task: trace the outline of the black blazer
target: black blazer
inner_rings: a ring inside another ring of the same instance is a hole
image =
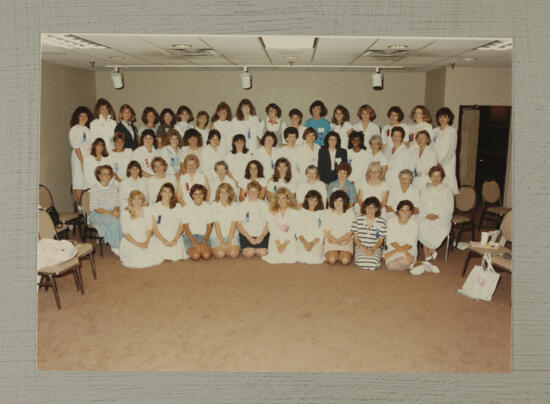
[[[125,137],[124,147],[127,148],[134,150],[138,147],[138,131],[134,124],[130,123],[131,126],[134,132],[133,134],[129,132],[125,125],[121,122],[119,122],[115,128],[115,132],[120,132],[124,133]]]
[[[336,162],[334,170],[331,170],[331,163],[329,151],[327,147],[322,147],[318,153],[318,170],[321,181],[327,184],[337,179],[337,175],[336,166],[339,164]],[[341,158],[340,162],[348,162],[347,157],[347,150],[342,148],[336,148],[336,159]]]

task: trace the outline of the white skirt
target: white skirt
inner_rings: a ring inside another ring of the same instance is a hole
[[[185,259],[189,258],[185,250],[183,239],[183,237],[180,237],[175,245],[170,247],[165,246],[155,235],[151,239],[149,248],[162,258],[162,260],[167,260],[176,261]]]
[[[144,268],[159,265],[162,263],[163,259],[155,251],[151,249],[151,244],[145,249],[140,248],[132,243],[124,237],[120,243],[120,258],[123,265],[130,268]]]
[[[282,263],[297,263],[296,245],[296,241],[294,238],[290,240],[285,250],[282,254],[278,251],[276,246],[275,239],[270,236],[268,247],[268,254],[261,258],[269,263],[273,264]]]
[[[418,238],[421,243],[428,248],[435,249],[439,248],[442,243],[449,233],[451,226],[451,222],[446,222],[441,219],[431,220],[424,218],[419,219],[418,223],[419,225],[419,236]]]
[[[72,179],[72,183],[73,189],[78,190],[84,190],[89,188],[89,187],[85,178],[84,173],[79,160],[74,150],[71,153],[71,159]]]
[[[298,239],[297,243],[296,251],[297,249],[297,262],[301,263],[310,264],[319,264],[323,263],[325,259],[323,254],[324,248],[323,240],[322,239],[316,243],[311,250],[312,251],[307,251],[301,242]]]

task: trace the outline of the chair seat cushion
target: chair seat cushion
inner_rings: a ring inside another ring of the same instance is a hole
[[[492,255],[492,258],[491,256],[493,266],[498,267],[504,268],[506,270],[510,272],[512,271],[512,263],[511,259],[508,259],[498,255]]]
[[[507,212],[511,210],[510,208],[504,207],[495,206],[493,207],[489,207],[485,210],[488,212],[496,214],[500,216],[504,216]]]
[[[65,223],[69,221],[77,219],[80,215],[78,213],[74,213],[72,212],[70,213],[59,213],[59,217],[61,221],[61,222]]]
[[[79,265],[79,261],[77,255],[69,260],[60,263],[52,266],[42,268],[38,272],[39,275],[45,275],[54,274],[58,275],[65,272],[69,270],[75,266]]]
[[[470,240],[468,249],[480,255],[484,255],[485,253],[489,253],[493,255],[494,256],[500,255],[506,253],[511,254],[511,249],[504,247],[500,247],[497,249],[478,247],[475,244],[474,246]]]
[[[77,256],[80,257],[88,254],[93,252],[94,248],[92,244],[88,243],[82,243],[77,245],[78,249],[78,251]]]
[[[470,218],[466,216],[458,215],[454,215],[452,219],[452,223],[455,224],[460,224],[470,222],[472,222],[471,218]]]

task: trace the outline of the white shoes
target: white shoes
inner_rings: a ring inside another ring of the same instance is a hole
[[[437,251],[434,251],[434,253],[432,255],[425,258],[425,262],[432,260],[435,260],[436,259],[438,255]]]
[[[413,266],[411,264],[410,273],[412,275],[421,275],[425,272],[433,273],[437,274],[441,272],[440,271],[438,267],[426,261],[423,261],[421,265]]]

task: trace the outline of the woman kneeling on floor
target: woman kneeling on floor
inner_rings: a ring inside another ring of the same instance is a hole
[[[331,196],[329,200],[329,208],[326,212],[325,217],[325,239],[324,250],[326,262],[330,264],[336,264],[339,260],[342,264],[347,265],[351,263],[353,254],[353,239],[351,230],[351,226],[355,216],[353,209],[349,209],[350,203],[349,198],[345,191],[340,190],[336,190]]]
[[[239,239],[243,254],[247,259],[255,256],[262,257],[266,255],[269,241],[268,219],[270,215],[268,204],[258,198],[262,191],[262,187],[259,182],[253,180],[247,184],[247,199],[240,204],[240,220],[237,225],[239,232]]]
[[[195,261],[202,259],[206,260],[210,259],[212,252],[209,238],[212,230],[211,210],[209,205],[204,200],[207,193],[207,189],[204,185],[198,184],[194,184],[191,188],[189,192],[192,202],[188,203],[183,209],[185,237],[184,238],[184,244],[190,258]]]
[[[236,200],[236,195],[232,186],[225,182],[220,184],[215,192],[215,199],[211,206],[213,226],[215,231],[211,238],[211,243],[213,247],[213,252],[216,258],[221,259],[225,257],[235,258],[239,256],[240,249],[237,228],[237,220],[239,209]]]

